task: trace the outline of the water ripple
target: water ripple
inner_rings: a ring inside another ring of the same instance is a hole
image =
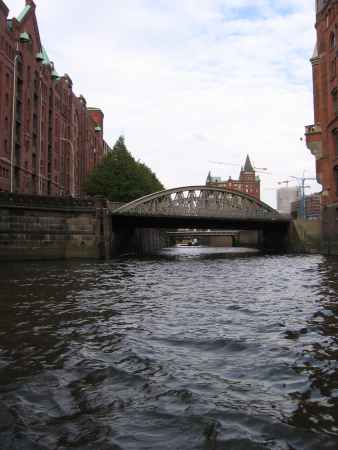
[[[241,254],[235,257],[203,249],[186,249],[179,251],[168,250],[158,257],[142,259],[122,259],[105,263],[91,262],[12,264],[1,268],[0,331],[0,448],[4,450],[34,449],[129,450],[337,450],[338,441],[338,261],[318,256],[270,256]]]

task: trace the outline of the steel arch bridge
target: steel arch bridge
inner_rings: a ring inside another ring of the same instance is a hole
[[[122,206],[112,211],[113,215],[121,216],[154,217],[173,217],[202,218],[209,219],[213,218],[222,219],[255,220],[267,222],[274,221],[285,221],[285,219],[275,210],[268,205],[246,194],[232,190],[209,186],[187,186],[160,191],[143,197]]]

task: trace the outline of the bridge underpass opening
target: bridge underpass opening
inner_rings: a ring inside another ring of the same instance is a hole
[[[146,196],[112,211],[112,227],[115,235],[113,241],[120,244],[114,248],[128,249],[135,245],[151,251],[153,245],[161,245],[161,236],[159,230],[180,229],[241,230],[258,232],[259,238],[259,247],[268,250],[286,250],[290,218],[282,216],[271,207],[250,196],[239,192],[207,186],[196,186],[171,189]],[[140,239],[145,241],[140,246]]]

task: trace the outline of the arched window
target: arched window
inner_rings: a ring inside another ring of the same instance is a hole
[[[330,35],[329,44],[331,49],[334,49],[336,46],[336,36],[334,32],[331,32]]]

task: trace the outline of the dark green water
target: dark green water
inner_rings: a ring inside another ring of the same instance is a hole
[[[315,256],[230,256],[219,251],[194,248],[170,250],[157,257],[145,259],[123,259],[109,262],[35,263],[1,265],[0,271],[0,450],[78,449],[85,450],[221,450],[338,450],[338,260]]]

